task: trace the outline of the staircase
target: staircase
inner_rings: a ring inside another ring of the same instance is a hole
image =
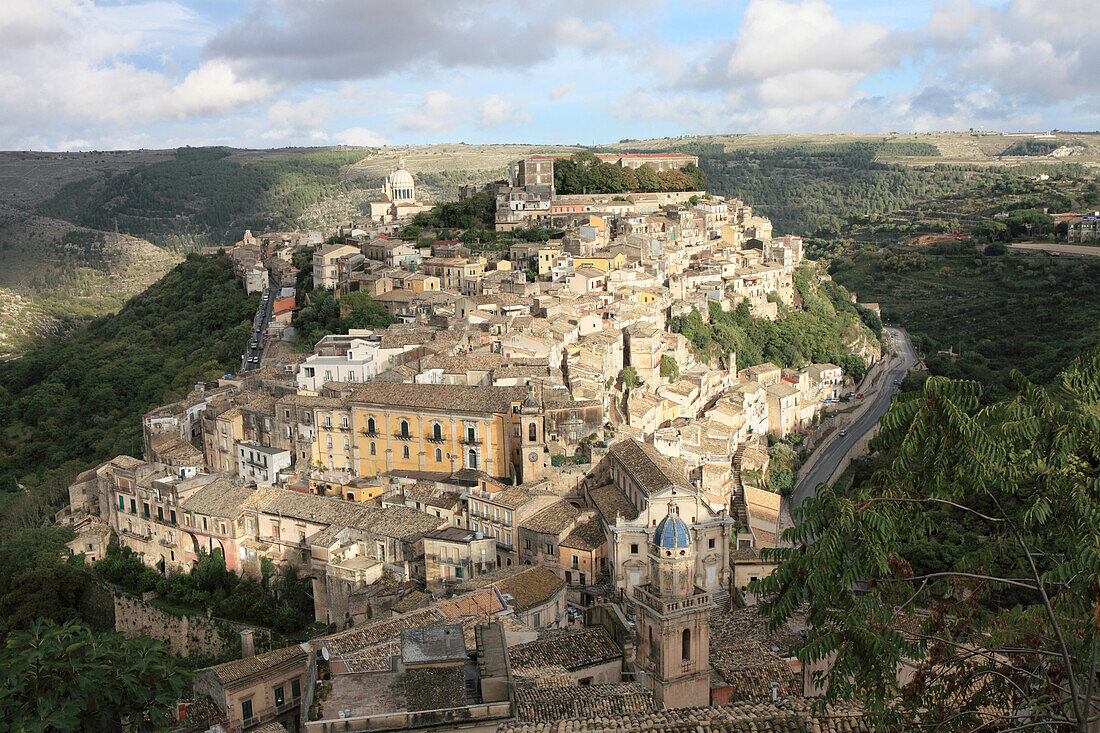
[[[712,617],[728,611],[730,608],[730,596],[727,588],[723,588],[711,592],[712,605],[711,612]]]

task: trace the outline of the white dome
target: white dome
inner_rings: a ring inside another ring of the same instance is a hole
[[[389,181],[392,188],[409,188],[414,186],[414,179],[408,171],[403,169],[399,169],[390,174]]]

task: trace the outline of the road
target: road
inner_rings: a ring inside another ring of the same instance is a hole
[[[886,328],[894,342],[899,358],[889,369],[876,391],[865,399],[871,400],[870,405],[863,405],[861,415],[846,428],[845,436],[837,433],[819,448],[811,458],[813,463],[801,477],[786,501],[788,512],[800,506],[807,497],[815,496],[817,486],[829,480],[845,456],[877,422],[889,408],[891,396],[899,390],[892,380],[900,380],[917,361],[914,351],[907,335],[900,329]],[[787,517],[791,514],[784,512]]]
[[[1044,251],[1066,255],[1100,256],[1100,246],[1078,245],[1055,243],[1030,242],[1005,245],[1010,249],[1029,251]]]
[[[259,368],[265,343],[266,326],[272,316],[275,297],[271,289],[265,291],[253,322],[253,331],[246,346],[246,351],[242,359],[242,372],[248,371]],[[255,357],[255,362],[250,360]]]

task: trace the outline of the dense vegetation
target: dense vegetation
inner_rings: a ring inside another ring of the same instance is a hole
[[[923,251],[892,247],[881,251],[861,247],[834,258],[830,270],[837,282],[858,293],[863,301],[879,302],[885,321],[907,328],[916,349],[925,356],[925,363],[934,374],[975,380],[985,385],[985,399],[1001,399],[1016,388],[1009,371],[1019,369],[1031,381],[1048,385],[1075,356],[1100,341],[1100,261],[1091,258],[1055,259],[1042,255],[991,256],[979,253],[972,242],[961,241]]]
[[[42,621],[9,637],[5,646],[0,649],[0,666],[4,671],[4,684],[0,686],[0,717],[8,730],[42,733],[120,731],[147,733],[164,730],[179,699],[187,697],[190,689],[189,675],[169,653],[166,645],[144,637],[129,639],[116,632],[96,632],[78,621],[59,625],[49,621]]]
[[[882,325],[876,313],[853,303],[846,289],[828,281],[816,282],[809,266],[796,271],[795,284],[802,307],[789,309],[780,304],[780,318],[775,321],[753,318],[749,304],[744,300],[733,311],[725,312],[714,302],[710,307],[708,324],[694,308],[690,314],[669,319],[670,331],[681,333],[690,340],[698,351],[723,356],[734,352],[738,370],[768,361],[782,367],[800,367],[810,363],[830,362],[842,367],[845,373],[858,381],[864,376],[866,366],[862,358],[850,352],[861,341],[872,346],[877,344]]]
[[[707,173],[711,193],[740,199],[771,220],[777,233],[827,236],[839,234],[850,217],[886,213],[931,197],[972,189],[994,175],[983,170],[938,164],[926,167],[911,167],[875,161],[878,155],[936,155],[936,147],[926,143],[839,143],[824,145],[794,145],[726,151],[722,145],[698,144],[684,146],[684,151],[700,155],[700,165]]]
[[[804,609],[808,614],[807,635],[794,649],[803,664],[831,660],[821,681],[827,701],[857,699],[881,730],[1090,730],[1099,708],[1094,692],[1100,625],[1097,594],[1100,574],[1100,347],[1082,353],[1048,391],[1015,374],[1013,393],[989,405],[981,383],[934,376],[893,402],[871,447],[886,456],[886,465],[847,495],[823,485],[802,507],[799,525],[783,534],[789,545],[770,553],[782,562],[776,572],[751,586],[763,599],[762,611],[778,625]],[[899,683],[899,668],[910,668]]]
[[[556,192],[561,194],[645,192],[705,190],[707,182],[707,176],[700,167],[690,164],[681,169],[670,169],[659,171],[645,165],[633,169],[602,161],[593,153],[585,151],[576,153],[568,159],[554,160],[554,180]]]
[[[88,465],[123,453],[132,454],[141,451],[141,414],[152,407],[182,396],[197,382],[236,370],[259,296],[246,296],[226,256],[190,256],[152,287],[129,301],[117,315],[97,318],[58,343],[32,350],[20,359],[0,364],[0,422],[4,442],[0,446],[0,492],[4,499],[5,521],[34,521],[61,497],[71,477]],[[14,492],[18,484],[36,487],[41,491]]]
[[[346,155],[336,151],[317,151],[280,155],[243,164],[230,159],[231,151],[225,148],[187,148],[180,148],[174,160],[139,166],[103,180],[89,179],[68,184],[38,209],[42,214],[103,230],[113,230],[117,224],[118,230],[178,249],[189,249],[197,245],[230,244],[238,240],[246,227],[258,230],[292,228],[307,207],[348,186],[340,181],[340,167],[346,163]]]
[[[262,563],[261,580],[257,580],[228,570],[220,550],[216,548],[213,553],[201,553],[198,561],[189,573],[173,572],[166,575],[144,564],[138,555],[128,548],[114,543],[109,546],[107,556],[94,565],[95,575],[134,594],[156,591],[158,595],[156,602],[166,604],[173,610],[204,613],[208,610],[223,618],[264,627],[286,635],[298,634],[313,622],[314,612],[310,577],[299,578],[296,569],[289,565],[277,570],[269,560]]]

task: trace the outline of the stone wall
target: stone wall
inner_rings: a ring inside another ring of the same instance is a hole
[[[183,657],[192,656],[213,659],[218,659],[230,654],[237,655],[240,649],[240,632],[244,629],[253,629],[257,653],[261,653],[271,647],[271,632],[266,629],[250,626],[208,615],[178,615],[158,607],[149,601],[114,589],[114,608],[115,630],[130,638],[144,636],[168,643],[173,654]]]

